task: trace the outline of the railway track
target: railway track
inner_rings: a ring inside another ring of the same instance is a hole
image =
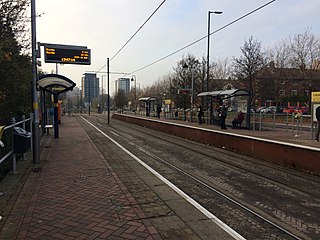
[[[319,215],[318,207],[320,206],[319,191],[315,187],[319,182],[319,178],[269,164],[262,163],[254,159],[209,146],[188,141],[151,130],[117,121],[113,121],[112,126],[106,125],[106,119],[97,116],[85,117],[104,132],[123,144],[130,151],[194,199],[212,213],[222,220],[247,239],[316,239],[319,235],[319,226],[317,222]],[[89,134],[94,142],[103,150],[104,140],[88,130]]]

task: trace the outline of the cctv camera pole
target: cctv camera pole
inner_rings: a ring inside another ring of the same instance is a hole
[[[40,161],[40,140],[39,119],[38,110],[39,106],[38,105],[37,84],[37,62],[36,41],[36,17],[35,4],[35,0],[31,0],[31,22],[32,44],[32,76],[33,74],[32,81],[32,98],[33,120],[32,128],[33,136],[33,163],[39,163]]]

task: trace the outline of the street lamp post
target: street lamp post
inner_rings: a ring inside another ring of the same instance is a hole
[[[193,122],[193,106],[194,90],[194,76],[193,69],[194,68],[190,67],[191,75],[191,82],[192,80],[191,87],[191,92],[190,107],[190,121]],[[189,68],[187,64],[185,63],[183,67],[185,69]]]
[[[206,90],[208,93],[209,89],[209,71],[210,49],[210,19],[211,13],[219,15],[223,13],[222,11],[208,11],[208,26],[207,43],[207,72],[206,77],[207,75],[206,82]],[[209,105],[208,96],[206,97],[207,105],[207,109],[209,109]],[[211,121],[211,112],[210,114],[210,123]]]
[[[131,81],[134,81],[135,91],[135,101],[134,108],[135,106],[134,110],[134,114],[136,114],[137,108],[137,95],[136,80],[136,76],[134,75],[132,75]]]

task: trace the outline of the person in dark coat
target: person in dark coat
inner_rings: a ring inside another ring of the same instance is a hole
[[[225,120],[227,116],[227,107],[224,103],[221,107],[221,109],[219,115],[220,121],[220,125],[221,129],[227,129],[225,124]]]
[[[198,121],[200,125],[202,124],[203,112],[202,107],[203,106],[199,105],[198,112]]]
[[[316,109],[316,113],[317,125],[316,140],[317,141],[319,142],[320,126],[320,107],[319,105]]]
[[[162,111],[160,103],[157,107],[157,115],[158,119],[160,119],[160,115]]]
[[[244,115],[242,111],[239,111],[238,115],[237,115],[232,122],[233,128],[235,128],[240,127],[244,119]]]

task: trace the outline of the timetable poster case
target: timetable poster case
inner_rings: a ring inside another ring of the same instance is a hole
[[[311,100],[312,104],[311,107],[312,105],[311,111],[312,109],[311,115],[312,113],[312,120],[313,122],[317,122],[316,115],[316,111],[317,107],[320,107],[320,92],[312,92],[312,96]]]

